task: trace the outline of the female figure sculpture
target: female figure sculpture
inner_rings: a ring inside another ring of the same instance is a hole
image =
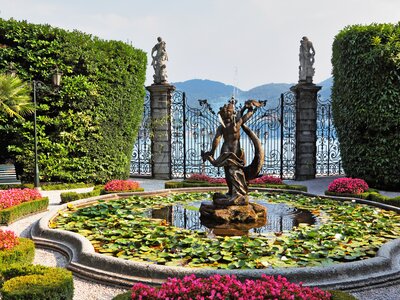
[[[229,103],[220,108],[219,113],[221,124],[218,128],[212,144],[211,150],[207,152],[202,152],[202,157],[204,161],[209,160],[214,167],[224,167],[226,181],[228,186],[228,193],[224,195],[219,193],[214,194],[213,201],[214,205],[220,206],[241,205],[248,205],[247,190],[247,184],[248,180],[255,178],[260,171],[264,160],[264,153],[259,140],[255,135],[245,124],[251,117],[254,112],[254,107],[261,106],[260,102],[253,100],[247,100],[238,114],[235,110],[235,100],[232,98]],[[251,139],[255,147],[255,155],[253,161],[249,166],[245,167],[244,153],[240,146],[240,133],[241,127]],[[220,140],[222,136],[224,140],[221,150],[220,156],[216,159],[213,157]]]

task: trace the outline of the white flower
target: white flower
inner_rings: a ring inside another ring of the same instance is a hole
[[[338,240],[342,240],[343,239],[343,235],[339,233],[335,234],[334,238]]]
[[[286,261],[289,259],[285,256],[282,256],[281,259],[282,261]]]

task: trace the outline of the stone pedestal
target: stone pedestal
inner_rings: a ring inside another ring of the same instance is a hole
[[[170,118],[171,114],[171,101],[172,93],[175,89],[174,86],[167,84],[162,84],[156,85],[154,84],[145,88],[150,92],[151,119],[152,120],[150,129],[153,133],[151,150],[152,154],[152,173],[154,178],[159,179],[171,179],[171,122]]]
[[[291,87],[291,91],[295,93],[296,97],[296,144],[295,167],[295,180],[307,180],[315,178],[316,170],[316,142],[317,138],[316,134],[317,126],[316,122],[317,118],[317,94],[321,87],[311,83],[300,83],[295,86]]]

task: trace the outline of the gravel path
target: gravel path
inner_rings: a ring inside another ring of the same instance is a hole
[[[96,283],[74,276],[74,300],[108,300],[127,290],[120,288]],[[353,293],[359,300],[400,300],[400,283],[391,286],[367,291]],[[44,249],[36,249],[35,253],[34,264],[39,264],[49,266],[54,266],[65,267],[67,264],[67,259],[61,254],[55,251]],[[40,219],[46,213],[42,213],[33,215],[20,220],[8,226],[0,226],[0,228],[12,230],[20,236],[27,237],[33,223]],[[292,182],[298,184],[308,185],[309,192],[317,194],[323,194],[329,184],[335,177],[326,177],[301,182],[285,181],[288,183]],[[154,190],[159,190],[164,188],[164,181],[160,180],[142,179],[134,179],[140,182],[141,186],[147,191]],[[60,193],[66,191],[41,191],[43,196],[48,196],[50,201],[49,210],[57,210],[60,205]],[[72,191],[85,192],[92,189],[77,189]],[[390,193],[392,197],[400,194],[400,193]]]

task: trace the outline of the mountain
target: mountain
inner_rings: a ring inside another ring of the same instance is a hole
[[[319,93],[322,99],[331,99],[331,90],[333,83],[333,77],[331,77],[327,79],[317,84],[317,85],[322,86],[322,87]]]
[[[296,84],[284,83],[270,83],[258,86],[246,91],[241,90],[231,85],[227,85],[217,81],[198,79],[193,79],[188,81],[171,83],[178,89],[185,92],[189,106],[194,107],[198,107],[198,99],[207,99],[214,110],[218,110],[221,105],[225,104],[234,94],[236,99],[241,102],[250,99],[267,100],[267,105],[271,107],[275,107],[278,105],[281,93],[289,91],[291,86]],[[333,81],[331,77],[317,84],[323,87],[320,92],[322,99],[330,98],[331,88]]]
[[[226,102],[232,95],[235,88],[239,94],[243,92],[231,85],[227,85],[223,83],[215,81],[198,79],[187,80],[183,82],[179,82],[171,83],[179,90],[186,92],[187,102],[190,106],[198,106],[198,99],[207,99],[210,104],[213,104],[221,102]]]

